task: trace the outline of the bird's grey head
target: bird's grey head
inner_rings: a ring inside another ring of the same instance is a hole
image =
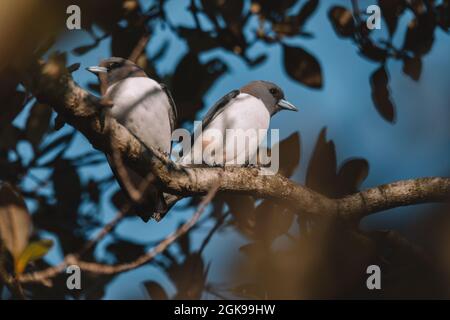
[[[284,93],[282,89],[273,83],[265,81],[260,80],[258,81],[253,81],[244,86],[240,90],[241,92],[249,94],[263,101],[270,114],[273,115],[279,111],[283,110],[287,110],[298,111],[296,107],[284,99]]]
[[[92,66],[85,69],[93,73],[98,76],[101,82],[107,82],[102,85],[110,86],[126,78],[133,77],[147,77],[146,73],[137,65],[131,61],[123,58],[116,57],[112,57],[102,61],[98,66]]]

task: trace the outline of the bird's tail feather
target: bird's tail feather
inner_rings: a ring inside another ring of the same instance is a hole
[[[155,184],[150,184],[143,193],[140,203],[134,202],[129,211],[130,214],[134,214],[140,216],[143,221],[146,222],[151,218],[159,219],[157,218],[168,211],[167,204],[164,198],[163,194]],[[128,177],[134,188],[138,189],[145,179],[129,168],[124,164]],[[129,201],[133,201],[120,177],[116,169],[115,165],[110,156],[107,155],[107,159],[114,174],[122,190],[127,197]]]

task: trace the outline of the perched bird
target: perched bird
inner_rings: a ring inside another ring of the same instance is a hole
[[[223,153],[222,160],[224,165],[234,163],[235,159],[243,156],[248,160],[253,159],[256,155],[261,140],[254,144],[250,143],[245,147],[245,144],[237,145],[226,139],[228,136],[226,132],[227,129],[241,129],[245,131],[249,129],[268,131],[271,117],[278,112],[282,110],[286,110],[299,111],[296,107],[284,99],[284,93],[281,88],[271,82],[263,81],[252,81],[238,90],[234,90],[222,97],[207,113],[202,122],[202,136],[194,141],[190,152],[183,156],[180,160],[180,164],[192,164],[194,157],[192,149],[201,148],[197,150],[205,150],[206,148],[215,149]],[[214,131],[222,134],[225,138],[223,140],[212,138],[213,134],[209,135],[209,131]]]
[[[148,77],[142,69],[134,63],[122,58],[113,57],[102,61],[99,66],[88,67],[87,70],[98,76],[104,99],[112,102],[111,115],[146,146],[159,149],[163,153],[169,154],[171,150],[171,134],[175,127],[177,115],[176,106],[168,89],[163,85]],[[154,213],[166,212],[166,205],[162,194],[154,184],[150,184],[143,194],[141,203],[134,206],[134,213],[139,215],[146,222]],[[128,178],[135,190],[139,189],[144,178],[130,168],[124,165]],[[107,155],[108,161],[121,187],[130,198],[132,198],[127,190],[125,182],[118,171],[117,165],[111,155]]]

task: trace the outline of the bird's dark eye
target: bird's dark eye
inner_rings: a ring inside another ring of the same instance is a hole
[[[112,62],[109,66],[108,68],[110,69],[114,69],[120,67],[121,64],[117,62]]]
[[[277,95],[278,91],[276,88],[272,88],[269,90],[272,95]]]

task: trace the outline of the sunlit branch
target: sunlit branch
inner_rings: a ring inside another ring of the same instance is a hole
[[[271,199],[292,206],[296,211],[306,215],[338,217],[348,220],[356,221],[369,214],[396,207],[422,203],[447,201],[450,194],[450,178],[425,178],[395,182],[373,188],[339,199],[331,199],[296,183],[279,174],[271,175],[261,175],[262,168],[238,167],[183,167],[173,162],[166,156],[157,151],[146,148],[124,127],[111,117],[99,99],[78,86],[68,73],[52,74],[48,64],[40,63],[30,68],[32,77],[23,83],[42,102],[50,105],[90,141],[95,148],[111,156],[115,153],[125,164],[144,177],[152,173],[163,190],[169,194],[169,205],[171,206],[184,197],[207,194],[193,218],[149,252],[132,262],[114,266],[82,261],[75,255],[68,255],[62,264],[45,270],[20,276],[18,280],[22,282],[41,282],[49,286],[51,278],[63,271],[67,264],[78,264],[81,269],[97,273],[112,274],[133,269],[147,262],[164,250],[180,236],[184,234],[193,226],[204,209],[216,192],[225,192],[251,195],[257,198]]]
[[[251,195],[257,198],[265,198],[286,203],[293,206],[304,214],[329,216],[338,214],[347,219],[358,219],[368,214],[400,206],[445,200],[450,193],[450,178],[426,178],[394,183],[378,187],[338,200],[329,198],[303,186],[299,185],[279,174],[265,175],[261,174],[261,168],[235,167],[182,167],[174,163],[166,156],[157,151],[146,148],[125,128],[106,112],[102,112],[98,99],[78,86],[69,75],[51,77],[45,74],[46,64],[36,65],[32,73],[34,77],[30,82],[31,90],[43,102],[48,103],[72,125],[87,137],[94,147],[110,155],[116,150],[125,164],[143,176],[153,173],[164,191],[176,196],[171,203],[184,197],[206,194],[221,176],[219,191]]]

